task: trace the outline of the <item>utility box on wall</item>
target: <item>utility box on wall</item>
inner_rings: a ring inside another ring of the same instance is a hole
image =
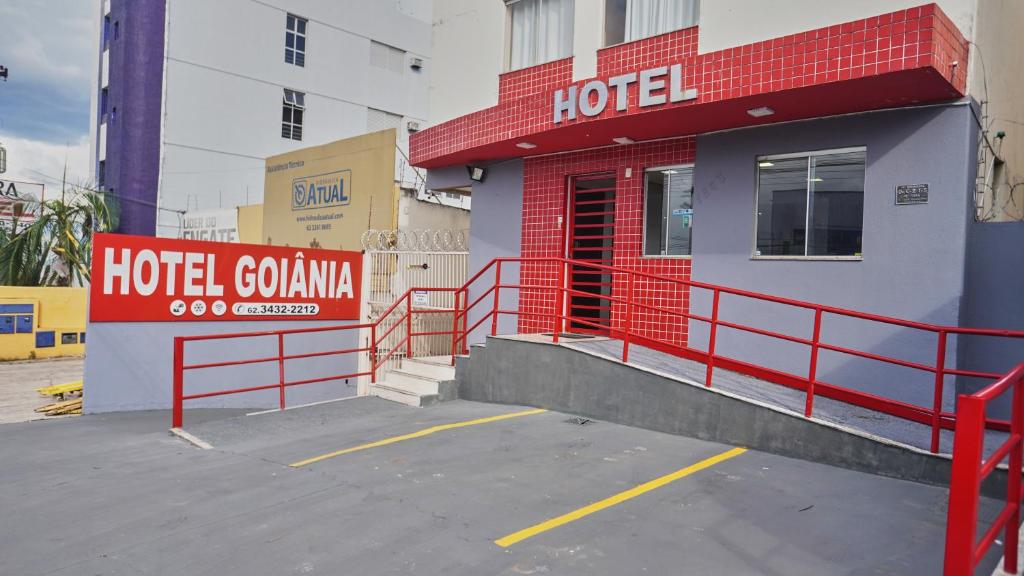
[[[86,290],[82,288],[0,286],[0,360],[19,360],[80,355],[84,354],[84,335],[86,315]],[[75,338],[62,338],[57,335],[75,334]]]

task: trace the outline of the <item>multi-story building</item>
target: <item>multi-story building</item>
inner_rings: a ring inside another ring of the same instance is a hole
[[[435,123],[410,139],[412,163],[428,169],[428,185],[435,189],[471,188],[474,199],[470,247],[473,270],[497,256],[569,258],[938,324],[1020,328],[1024,313],[1013,290],[1023,290],[1024,144],[1019,28],[1024,22],[1024,3],[984,0],[876,0],[857,2],[794,0],[527,0],[505,1],[439,0],[435,6],[431,99]],[[569,327],[615,334],[627,322],[652,345],[706,347],[709,325],[680,313],[710,314],[710,292],[651,280],[627,296],[624,275],[591,270],[567,276]],[[932,374],[911,374],[896,384],[859,359],[830,354],[821,378],[907,402],[929,405]],[[718,348],[741,360],[795,374],[807,372],[807,349],[737,331],[719,332]],[[523,263],[518,305],[520,331],[549,332],[556,291],[536,288],[559,282],[556,263]],[[837,333],[862,350],[882,350],[908,360],[935,361],[935,337],[846,325]],[[1020,357],[998,343],[963,338],[949,344],[947,362],[1006,370]],[[738,302],[732,311],[756,326],[780,326],[806,337],[812,320]],[[628,297],[642,310],[627,319],[621,299]],[[653,313],[648,306],[670,307],[677,313]]]
[[[264,158],[288,151],[392,127],[399,133],[395,180],[410,188],[422,183],[405,160],[409,132],[428,120],[428,79],[430,72],[431,0],[368,2],[357,0],[98,0],[102,31],[96,83],[96,121],[93,135],[95,180],[122,201],[122,232],[178,236],[184,211],[258,204],[263,200]]]

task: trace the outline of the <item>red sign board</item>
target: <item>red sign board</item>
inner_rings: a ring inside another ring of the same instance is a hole
[[[361,253],[357,252],[198,241],[112,234],[97,234],[94,241],[90,299],[90,321],[95,322],[265,320],[358,320],[360,306]]]

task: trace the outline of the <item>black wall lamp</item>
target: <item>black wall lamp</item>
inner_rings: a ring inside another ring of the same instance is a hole
[[[486,176],[486,172],[484,167],[467,165],[466,167],[469,175],[470,179],[474,182],[482,183]]]

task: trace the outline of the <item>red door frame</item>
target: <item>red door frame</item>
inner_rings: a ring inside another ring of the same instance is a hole
[[[567,175],[565,183],[566,201],[564,210],[563,249],[566,258],[581,260],[585,259],[574,255],[574,244],[577,239],[575,227],[577,182],[581,180],[609,180],[614,184],[609,188],[595,189],[595,191],[609,191],[613,194],[610,200],[604,200],[603,204],[610,204],[611,209],[599,214],[612,216],[611,222],[603,223],[599,226],[595,224],[585,224],[588,228],[610,230],[610,234],[599,234],[603,238],[593,237],[583,239],[611,239],[611,244],[607,250],[600,250],[610,254],[608,258],[595,261],[611,266],[614,262],[615,246],[617,188],[618,180],[616,171],[603,171],[591,173]],[[577,332],[607,334],[611,328],[612,302],[604,299],[600,306],[607,308],[607,314],[602,318],[598,315],[598,320],[608,324],[603,330],[593,326],[574,326],[572,320],[567,320],[565,326],[567,331]],[[568,317],[573,318],[573,295],[566,293],[564,309]],[[565,279],[566,287],[573,288],[580,284],[573,282],[574,274],[571,266],[566,270]],[[609,289],[607,294],[611,297],[614,288],[611,274],[600,274],[607,277],[607,281],[601,280],[601,284],[606,284]],[[586,320],[593,322],[593,318],[581,317]],[[574,307],[579,309],[581,304]]]

